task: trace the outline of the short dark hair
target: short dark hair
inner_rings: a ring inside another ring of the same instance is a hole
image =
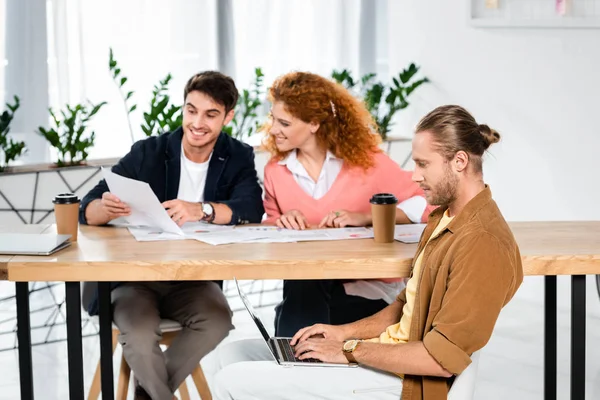
[[[185,85],[184,94],[184,102],[190,92],[195,91],[201,92],[209,96],[215,101],[225,107],[225,112],[227,113],[235,108],[239,95],[238,91],[232,78],[217,71],[204,71],[192,76]]]

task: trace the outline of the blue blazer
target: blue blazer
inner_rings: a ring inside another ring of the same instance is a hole
[[[254,151],[251,147],[221,132],[216,142],[209,165],[204,192],[204,201],[220,203],[228,205],[232,211],[232,218],[230,224],[260,223],[264,212],[262,197],[262,190],[259,184],[254,162]],[[183,131],[181,127],[172,132],[138,141],[132,146],[131,151],[112,167],[112,172],[122,176],[148,183],[160,202],[176,199],[178,193],[181,169],[180,162]],[[103,193],[110,190],[105,181],[101,180],[81,201],[79,213],[79,223],[86,224],[85,210],[91,201],[101,198]],[[91,316],[98,313],[97,294],[86,307]],[[121,283],[113,282],[112,287],[117,287]]]

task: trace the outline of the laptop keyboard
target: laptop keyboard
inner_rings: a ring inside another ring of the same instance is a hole
[[[291,339],[287,338],[273,338],[273,339],[280,350],[282,355],[285,362],[298,362],[302,363],[306,362],[311,363],[321,363],[321,361],[313,358],[307,359],[299,359],[294,356],[294,350],[290,343]]]

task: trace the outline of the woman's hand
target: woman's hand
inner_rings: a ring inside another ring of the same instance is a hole
[[[323,219],[319,225],[319,228],[327,227],[331,227],[340,228],[348,226],[366,226],[372,224],[372,218],[370,214],[356,213],[350,212],[343,210],[338,211],[333,211],[326,215]]]
[[[309,225],[307,220],[301,212],[297,210],[290,210],[279,217],[276,221],[276,225],[281,228],[292,229],[297,230],[301,230],[308,229]]]

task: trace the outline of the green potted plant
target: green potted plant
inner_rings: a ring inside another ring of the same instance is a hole
[[[158,135],[162,133],[175,130],[182,125],[183,116],[182,111],[182,107],[172,104],[168,91],[168,86],[173,77],[169,74],[162,80],[160,80],[158,84],[154,86],[149,111],[143,113],[143,122],[141,126],[142,131],[148,136]]]
[[[409,106],[408,97],[419,87],[430,80],[426,77],[416,78],[420,68],[412,63],[396,76],[392,78],[392,83],[388,85],[377,81],[374,73],[366,74],[360,78],[360,81],[356,81],[353,77],[351,72],[345,69],[341,71],[334,70],[332,74],[332,78],[350,90],[357,92],[362,97],[365,104],[371,113],[376,123],[380,135],[385,140],[391,130],[393,117],[399,111]]]
[[[88,101],[87,104],[77,104],[74,106],[66,105],[65,109],[60,111],[59,116],[51,109],[49,109],[52,120],[54,126],[49,129],[39,126],[38,131],[53,147],[57,149],[59,158],[56,164],[58,167],[69,166],[83,165],[87,159],[89,150],[94,144],[95,136],[95,132],[87,133],[88,123],[106,103],[105,101],[95,105]]]
[[[181,106],[171,104],[171,100],[168,92],[168,87],[172,77],[170,73],[153,88],[149,110],[143,113],[143,121],[140,129],[148,136],[158,135],[165,132],[174,130],[181,126],[182,120]],[[126,91],[125,88],[128,79],[123,73],[115,57],[112,48],[109,49],[109,69],[111,76],[117,87],[121,96],[126,114],[131,138],[135,143],[135,137],[131,123],[130,114],[137,109],[137,104],[130,104],[135,91]]]
[[[117,61],[114,57],[114,53],[111,47],[109,50],[109,70],[111,73],[112,78],[114,82],[117,86],[120,95],[123,102],[127,118],[128,126],[132,142],[135,142],[135,139],[131,123],[129,116],[138,106],[134,104],[130,106],[129,102],[134,93],[133,91],[124,92],[124,86],[129,79],[123,75]]]
[[[250,89],[245,89],[241,92],[236,105],[234,118],[228,126],[224,127],[224,131],[229,135],[237,139],[242,140],[249,137],[253,134],[257,132],[260,124],[258,118],[258,109],[264,102],[263,84],[264,80],[264,75],[261,68],[255,68],[255,72],[254,79],[251,85]]]
[[[144,112],[141,128],[146,136],[152,136],[176,129],[181,126],[183,118],[182,107],[172,103],[168,91],[169,85],[172,79],[172,75],[168,73],[165,78],[161,80],[154,87],[148,111]],[[245,89],[241,92],[236,105],[236,111],[233,121],[223,129],[228,135],[241,140],[250,136],[257,131],[259,124],[257,111],[264,101],[263,96],[263,81],[264,75],[261,68],[256,68],[254,79],[249,90]],[[137,109],[137,105],[130,103],[135,92],[124,90],[128,77],[124,76],[111,48],[109,52],[109,69],[112,78],[119,90],[127,117],[131,138],[135,142],[130,118],[130,114]]]
[[[18,96],[14,96],[14,104],[6,103],[6,110],[0,114],[0,149],[4,155],[2,163],[0,163],[0,172],[3,172],[8,166],[10,162],[16,159],[26,151],[25,143],[21,141],[15,141],[8,136],[10,129],[10,124],[12,121],[16,112],[20,105],[20,100]]]

